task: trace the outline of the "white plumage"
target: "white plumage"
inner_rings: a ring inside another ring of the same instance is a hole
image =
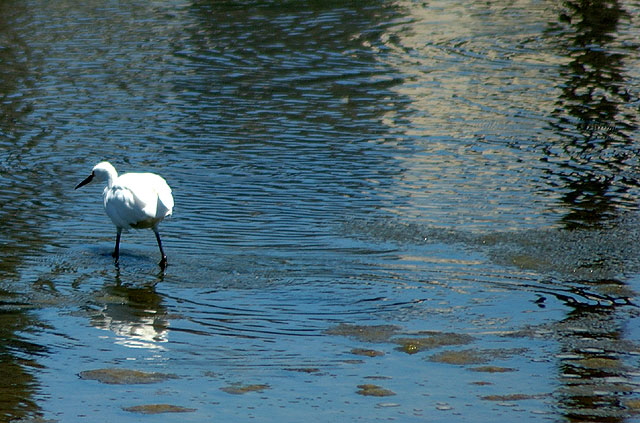
[[[105,211],[117,228],[117,234],[115,248],[113,255],[117,263],[119,256],[119,244],[122,231],[130,228],[139,229],[149,228],[154,231],[162,257],[160,265],[163,269],[167,265],[167,259],[163,250],[158,228],[159,223],[166,217],[172,214],[174,203],[170,188],[164,179],[158,175],[151,173],[129,173],[118,176],[117,171],[109,162],[102,162],[93,167],[91,175],[76,186],[77,189],[93,181],[107,183],[103,193]]]

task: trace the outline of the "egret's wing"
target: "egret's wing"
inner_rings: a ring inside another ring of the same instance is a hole
[[[150,217],[144,209],[144,204],[128,187],[120,185],[115,185],[110,188],[105,189],[104,200],[104,205],[106,213],[117,227],[127,228],[149,219]]]
[[[155,174],[147,173],[143,174],[147,179],[150,186],[152,186],[157,196],[156,201],[157,205],[156,214],[159,217],[164,217],[172,214],[172,210],[174,206],[174,202],[171,189],[163,178]]]
[[[133,197],[136,207],[142,210],[147,218],[156,219],[160,220],[172,213],[174,203],[170,188],[164,179],[158,175],[150,173],[128,173],[119,177],[114,187],[118,186],[129,191]]]

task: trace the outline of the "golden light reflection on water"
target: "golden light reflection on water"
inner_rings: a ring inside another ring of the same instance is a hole
[[[460,225],[481,230],[498,225],[507,228],[552,226],[568,222],[572,225],[590,224],[615,215],[615,208],[632,207],[637,193],[629,195],[630,186],[634,186],[633,153],[616,139],[634,127],[633,98],[622,82],[634,73],[633,57],[625,57],[624,50],[630,48],[633,36],[616,43],[614,37],[599,37],[587,25],[591,18],[585,18],[580,26],[581,13],[588,8],[520,1],[506,5],[501,3],[464,4],[399,2],[398,6],[407,14],[406,19],[388,28],[383,40],[391,53],[382,56],[382,60],[396,69],[403,82],[389,87],[407,100],[407,110],[390,109],[383,121],[391,127],[402,127],[405,135],[416,141],[413,153],[399,158],[406,167],[398,184],[399,191],[408,198],[407,204],[389,207],[388,211],[416,219],[429,215],[429,224]],[[580,55],[581,39],[589,50],[589,39],[595,47],[604,42],[612,44],[609,51]],[[606,20],[622,19],[628,13],[620,5],[610,8]],[[578,15],[571,30],[557,29],[571,13]],[[608,31],[616,30],[615,21],[601,27]]]
[[[557,74],[557,67],[567,62],[566,58],[556,52],[542,35],[549,20],[555,20],[554,9],[545,4],[523,1],[505,6],[501,3],[480,3],[470,6],[448,2],[431,2],[427,5],[414,2],[400,2],[400,6],[408,15],[408,22],[391,28],[388,45],[400,52],[389,61],[406,78],[406,82],[395,87],[399,94],[410,98],[414,113],[408,119],[412,122],[408,133],[413,136],[427,135],[431,137],[474,137],[476,133],[502,135],[505,130],[513,136],[530,132],[517,130],[518,123],[531,126],[532,117],[546,116],[552,111],[557,92],[552,75]],[[503,100],[511,95],[519,101],[515,104]]]
[[[504,228],[516,228],[522,225],[551,225],[559,195],[540,186],[540,176],[523,173],[523,163],[533,164],[541,157],[531,146],[544,137],[543,127],[553,109],[558,93],[555,75],[567,59],[556,53],[542,36],[548,19],[553,19],[553,11],[545,6],[521,2],[508,7],[490,3],[469,7],[442,2],[430,3],[400,2],[399,6],[408,14],[406,21],[390,28],[384,40],[394,54],[384,55],[385,59],[405,80],[391,88],[408,101],[407,110],[400,116],[397,110],[390,110],[384,121],[391,126],[401,121],[406,135],[416,140],[414,154],[401,156],[405,169],[395,190],[408,198],[408,204],[388,208],[397,214],[418,219],[429,215],[432,225],[463,225],[480,229],[500,225]],[[517,103],[504,100],[512,96],[519,99]]]

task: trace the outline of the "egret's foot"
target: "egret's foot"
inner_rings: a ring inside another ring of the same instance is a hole
[[[166,255],[165,257],[164,255],[159,263],[160,268],[163,270],[165,270],[168,264]]]

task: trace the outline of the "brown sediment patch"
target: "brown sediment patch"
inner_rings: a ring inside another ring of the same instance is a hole
[[[587,397],[596,396],[610,396],[614,395],[618,396],[625,395],[629,395],[635,392],[636,388],[631,384],[620,382],[613,382],[609,383],[605,382],[594,384],[585,384],[565,385],[560,388],[560,392],[574,396],[583,396]],[[574,379],[566,380],[566,382],[575,383]]]
[[[123,410],[130,412],[142,414],[151,414],[174,413],[180,413],[193,412],[197,409],[183,407],[169,404],[146,404],[148,405],[143,405],[128,407],[124,407]]]
[[[354,338],[363,342],[388,342],[391,337],[401,330],[400,326],[390,325],[356,325],[342,323],[325,331],[326,334],[344,336]]]
[[[96,380],[102,383],[109,384],[149,384],[177,378],[177,376],[172,374],[159,373],[155,372],[144,372],[135,370],[123,369],[97,369],[80,372],[79,377],[86,380]]]
[[[456,351],[444,351],[433,355],[428,359],[431,361],[450,364],[461,365],[480,364],[488,362],[490,360],[481,351],[472,349]]]
[[[540,398],[544,395],[519,394],[507,394],[503,395],[492,395],[482,396],[481,399],[489,401],[510,402]]]
[[[446,333],[435,333],[424,337],[415,337],[397,338],[393,339],[394,343],[399,344],[398,350],[410,354],[414,354],[422,351],[439,347],[457,345],[463,345],[471,343],[474,339],[472,336],[466,334]]]
[[[390,396],[397,395],[393,391],[383,388],[380,386],[372,384],[363,384],[358,386],[359,390],[356,393],[360,395],[367,396],[372,396],[379,397]]]
[[[497,366],[492,366],[489,365],[485,366],[481,366],[473,368],[468,369],[476,372],[497,373],[514,372],[518,370],[516,369]]]
[[[287,371],[303,373],[307,373],[311,374],[312,373],[316,373],[320,372],[320,368],[310,367],[304,367],[300,368],[286,368],[283,370]]]
[[[628,399],[623,402],[624,406],[628,408],[632,413],[636,414],[640,413],[640,399]]]
[[[233,384],[219,389],[223,391],[230,394],[239,395],[251,392],[261,392],[271,387],[267,384],[253,384],[245,385],[237,383],[238,384]]]
[[[350,352],[351,352],[351,354],[369,357],[376,357],[385,355],[385,353],[384,352],[371,349],[357,348],[353,348]]]
[[[468,349],[466,350],[457,350],[445,351],[433,355],[428,359],[431,361],[459,365],[483,364],[488,362],[493,359],[498,359],[507,358],[514,355],[523,353],[527,349]],[[486,366],[486,368],[492,368],[487,366]]]
[[[602,370],[621,370],[625,367],[623,362],[618,359],[598,357],[590,357],[576,360],[567,360],[567,363],[585,368],[591,369]]]

